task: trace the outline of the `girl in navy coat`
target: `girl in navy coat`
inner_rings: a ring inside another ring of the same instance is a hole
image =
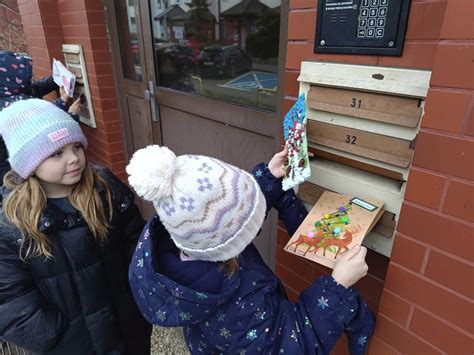
[[[253,176],[235,167],[213,158],[194,155],[177,156],[165,147],[150,146],[135,153],[127,169],[130,183],[139,195],[153,202],[157,213],[144,228],[129,270],[129,278],[134,296],[141,311],[150,323],[172,327],[183,326],[187,345],[192,353],[264,354],[328,354],[343,331],[348,335],[350,354],[363,354],[374,327],[374,317],[352,284],[366,274],[365,248],[358,246],[347,252],[338,262],[331,276],[321,277],[300,295],[299,303],[289,301],[278,278],[265,264],[251,241],[258,233],[268,209],[275,206],[292,234],[306,215],[306,211],[292,190],[285,192],[281,190],[282,163],[286,154],[282,151],[272,159],[268,166],[261,164],[254,169]],[[171,237],[166,239],[167,231]]]

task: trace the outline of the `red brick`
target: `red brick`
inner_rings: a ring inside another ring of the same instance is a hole
[[[396,355],[400,354],[400,353],[382,341],[381,342],[380,338],[374,336],[371,340],[367,352],[367,354],[372,355]]]
[[[313,282],[312,276],[313,272],[311,262],[303,258],[296,255],[283,250],[283,249],[278,248],[276,252],[276,256],[279,263],[283,265],[302,278],[308,282]]]
[[[316,9],[317,7],[317,1],[315,0],[290,0],[290,8],[293,9],[300,9],[311,8]]]
[[[467,297],[474,298],[474,285],[472,281],[474,280],[474,267],[461,259],[457,259],[433,250],[430,254],[424,275],[429,278],[455,291],[467,296]]]
[[[378,63],[379,65],[422,69],[432,69],[437,48],[437,42],[419,41],[406,41],[404,45],[403,54],[401,57],[384,56],[380,58]]]
[[[30,1],[30,2],[23,4],[19,6],[19,10],[22,16],[27,15],[36,14],[40,12],[38,5],[39,4],[35,1]]]
[[[474,141],[445,136],[421,131],[418,136],[413,161],[413,165],[463,178],[470,180],[474,180],[474,164],[472,164],[474,149]]]
[[[290,288],[299,293],[300,293],[311,285],[311,283],[307,281],[300,277],[290,270],[278,263],[276,263],[275,272],[280,279],[285,280],[285,284],[287,284]]]
[[[470,110],[470,111],[468,114],[468,119],[466,127],[464,131],[465,134],[470,136],[474,136],[474,95],[471,101]]]
[[[462,126],[468,107],[471,96],[469,92],[450,91],[439,89],[430,89],[428,95],[425,106],[425,114],[422,121],[422,127],[456,133],[460,133]]]
[[[448,1],[448,4],[442,28],[441,33],[441,38],[452,39],[474,39],[474,27],[472,21],[474,17],[474,8],[472,0],[457,0],[455,1]]]
[[[443,21],[446,4],[445,2],[424,2],[420,3],[414,3],[411,5],[407,30],[405,38],[408,40],[417,39],[439,39],[440,32]]]
[[[407,323],[409,315],[412,305],[399,297],[393,293],[385,289],[382,296],[380,304],[379,311],[381,313],[388,318],[402,326],[405,327]]]
[[[429,244],[439,249],[443,250],[471,261],[474,261],[472,250],[474,250],[474,240],[472,237],[474,229],[466,223],[459,222],[447,217],[418,208],[405,203],[402,207],[398,227],[398,231],[410,236],[422,243]]]
[[[301,64],[302,61],[310,59],[314,55],[313,52],[314,44],[299,42],[300,43],[289,42],[287,46],[286,68],[289,69],[300,70]]]
[[[291,289],[287,284],[283,283],[285,290],[289,300],[294,302],[298,302],[299,298],[299,293]]]
[[[380,280],[373,277],[367,274],[366,276],[359,280],[355,285],[359,290],[363,297],[367,302],[371,301],[374,305],[376,310],[379,304],[382,293],[384,287],[384,283]]]
[[[277,246],[283,248],[286,244],[290,238],[290,237],[286,231],[280,228],[277,228]]]
[[[426,250],[426,246],[422,244],[409,239],[399,234],[397,234],[395,238],[394,243],[392,250],[391,260],[412,270],[416,272],[420,271],[422,266]]]
[[[346,337],[344,333],[338,340],[331,351],[331,355],[347,355],[348,351],[348,347],[347,336]]]
[[[447,179],[443,177],[435,175],[412,168],[410,172],[405,195],[405,199],[412,201],[431,208],[438,209],[440,205],[441,199]]]
[[[472,354],[474,347],[474,343],[472,338],[458,331],[448,324],[439,320],[425,312],[416,308],[410,325],[410,330],[438,348],[450,354]]]
[[[290,11],[288,19],[288,40],[303,40],[314,41],[315,37],[316,19],[316,10],[297,10],[295,11]]]
[[[431,85],[444,86],[456,88],[461,88],[474,89],[474,61],[471,59],[474,58],[474,44],[471,40],[471,42],[462,43],[464,44],[440,42],[437,51],[431,79]]]
[[[390,260],[389,258],[368,248],[366,256],[366,262],[369,267],[368,273],[372,276],[377,278],[381,280],[385,280],[386,275]]]
[[[447,194],[442,211],[453,216],[474,222],[474,187],[473,183],[465,183],[451,180],[448,189]],[[473,158],[473,155],[470,156]]]
[[[351,64],[370,65],[376,65],[378,60],[378,56],[362,55],[358,55],[336,54],[325,54],[315,53],[312,60],[325,61],[329,61],[334,62]]]
[[[375,336],[379,338],[387,344],[403,354],[421,354],[426,355],[437,354],[441,354],[441,352],[431,346],[420,338],[413,335],[413,334],[382,315],[379,315],[377,319],[377,325],[375,331]]]
[[[400,296],[410,302],[414,303],[450,322],[471,333],[474,331],[474,324],[472,321],[472,314],[474,314],[474,306],[467,298],[458,296],[458,295],[443,288],[426,279],[400,268],[396,265],[392,264],[388,273],[385,285],[387,289]]]
[[[284,91],[285,95],[296,97],[298,96],[299,92],[299,83],[297,79],[299,77],[300,73],[299,71],[286,71],[285,74],[285,87]]]

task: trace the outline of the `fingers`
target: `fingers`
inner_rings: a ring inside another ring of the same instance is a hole
[[[356,256],[360,252],[361,248],[361,246],[359,245],[355,245],[347,251],[343,257],[344,257],[348,260],[349,260]]]

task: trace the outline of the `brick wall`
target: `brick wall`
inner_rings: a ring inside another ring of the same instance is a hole
[[[286,112],[296,100],[299,85],[297,81],[301,60],[323,60],[347,63],[429,69],[433,71],[421,129],[416,146],[414,158],[399,222],[391,260],[372,252],[368,253],[369,275],[359,282],[358,286],[372,309],[378,313],[376,331],[369,350],[369,354],[437,354],[441,353],[466,354],[473,352],[474,312],[472,301],[474,294],[474,270],[473,266],[474,234],[474,37],[474,5],[471,0],[431,1],[412,0],[403,57],[360,56],[313,53],[317,6],[314,0],[290,0],[287,53],[284,89],[284,107]],[[282,250],[289,237],[283,228],[279,226],[276,271],[283,281],[291,298],[296,299],[299,292],[309,285],[314,278],[330,271],[324,268],[288,254]],[[343,339],[337,346],[334,353],[346,354]]]
[[[27,51],[25,37],[21,22],[21,18],[16,0],[3,0],[0,4],[0,49],[10,50],[22,53]]]
[[[113,170],[120,178],[125,179],[125,158],[120,119],[113,75],[112,62],[106,31],[104,11],[102,1],[98,0],[18,0],[23,25],[27,38],[29,53],[33,57],[34,73],[36,78],[51,75],[51,64],[53,57],[63,60],[61,49],[62,44],[81,44],[83,48],[96,121],[97,129],[92,129],[85,125],[82,125],[89,141],[88,156],[93,161],[107,166]]]

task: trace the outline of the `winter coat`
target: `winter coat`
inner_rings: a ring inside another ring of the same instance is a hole
[[[113,213],[107,241],[102,245],[95,241],[83,217],[79,212],[65,213],[49,200],[40,217],[39,229],[48,235],[52,244],[52,257],[48,259],[41,257],[30,257],[25,263],[19,256],[20,232],[0,215],[0,339],[16,344],[35,353],[48,354],[149,354],[151,326],[144,320],[136,306],[128,284],[127,273],[129,263],[144,223],[130,190],[109,171],[104,168],[94,167],[107,183],[112,195]],[[96,183],[101,196],[105,202],[104,190]]]
[[[54,82],[52,77],[47,77],[35,82],[32,81],[32,61],[30,57],[9,51],[0,51],[0,111],[7,107],[16,101],[25,100],[32,98],[41,98],[45,95],[59,88]],[[0,185],[3,185],[3,177],[10,169],[8,161],[8,153],[5,145],[3,139],[0,139]],[[59,98],[53,103],[63,110],[67,112],[70,106]],[[71,113],[70,115],[74,120],[79,121],[79,115]]]
[[[140,309],[149,322],[163,326],[183,326],[188,347],[193,354],[246,354],[329,354],[334,345],[344,331],[348,336],[351,354],[363,354],[374,327],[374,317],[354,287],[346,288],[335,282],[331,276],[321,277],[302,293],[298,303],[291,302],[286,298],[282,285],[276,276],[265,264],[254,245],[250,244],[238,258],[239,270],[230,276],[224,272],[219,264],[205,261],[181,261],[176,248],[166,234],[157,215],[145,226],[130,267],[129,277],[133,293]],[[273,178],[265,165],[259,165],[253,172],[267,199],[267,206],[277,208],[291,234],[295,231],[306,215],[306,211],[292,189],[284,193],[281,189],[281,180]]]

